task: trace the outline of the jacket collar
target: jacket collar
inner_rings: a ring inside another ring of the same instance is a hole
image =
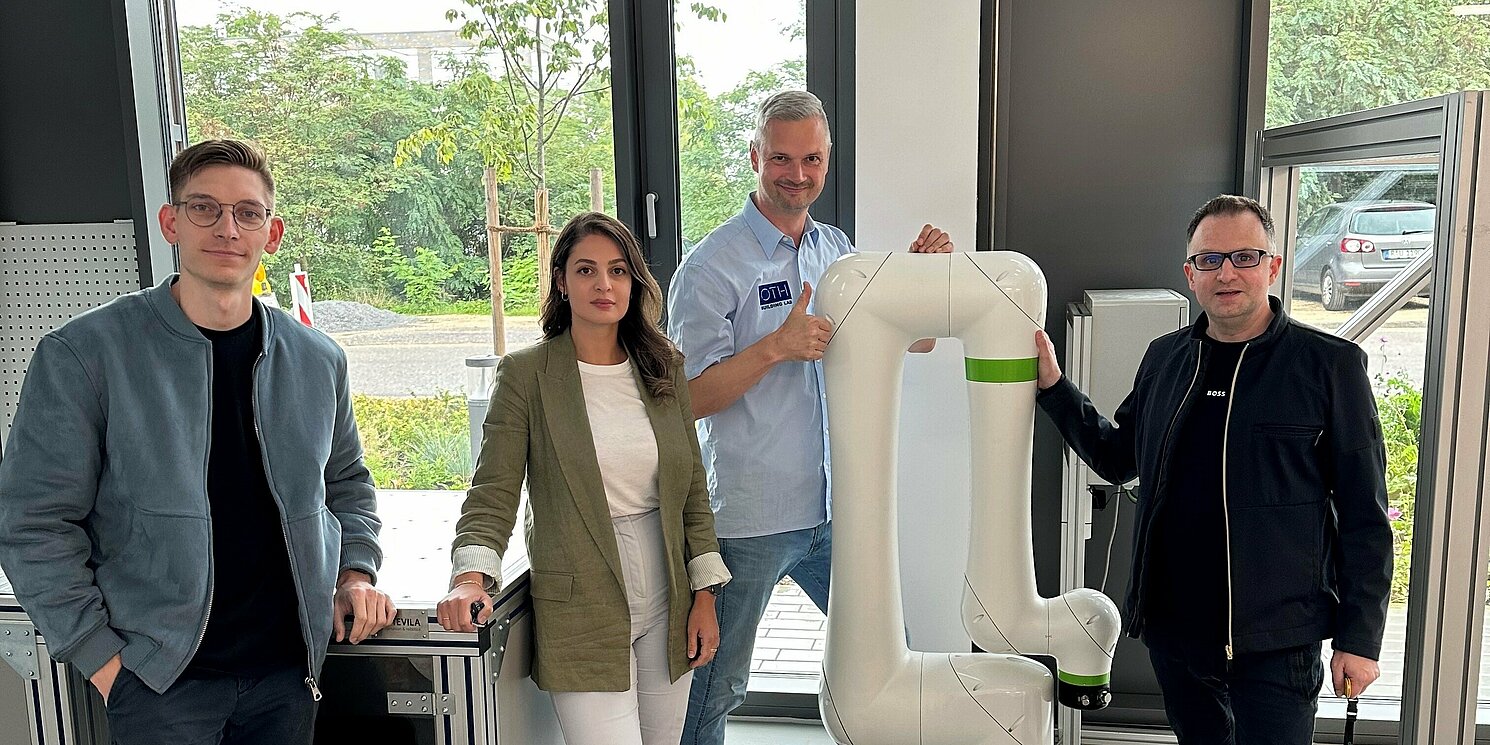
[[[1273,317],[1265,331],[1257,337],[1247,341],[1254,346],[1261,346],[1273,344],[1283,333],[1290,323],[1290,319],[1284,310],[1280,298],[1269,294],[1268,301]],[[1203,312],[1191,327],[1191,336],[1193,340],[1202,341],[1209,339],[1206,332],[1209,326],[1209,319]]]
[[[143,291],[150,306],[168,330],[184,339],[197,343],[210,343],[197,327],[186,315],[171,293],[171,288],[180,277],[179,273],[172,273],[155,286]],[[256,296],[253,300],[253,312],[261,318],[263,350],[266,355],[271,347],[270,342],[274,334],[275,314],[268,312]]]
[[[546,355],[544,371],[548,376],[561,380],[566,380],[578,377],[577,354],[570,331],[566,329],[562,333],[543,342]]]

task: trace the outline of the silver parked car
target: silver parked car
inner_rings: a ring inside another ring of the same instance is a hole
[[[1326,310],[1346,310],[1351,302],[1369,297],[1389,281],[1408,263],[1431,245],[1436,218],[1436,206],[1424,202],[1406,201],[1340,202],[1321,208],[1300,227],[1294,256],[1294,288],[1317,293]]]

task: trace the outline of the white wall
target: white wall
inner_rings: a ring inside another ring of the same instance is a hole
[[[948,230],[960,251],[975,247],[980,0],[940,0],[936,3],[895,0],[860,0],[856,5],[856,226],[856,245],[864,251],[902,251],[926,222]],[[902,399],[899,475],[902,584],[911,646],[925,651],[966,651],[970,648],[960,620],[960,597],[967,544],[969,468],[967,399],[960,342],[943,342],[934,353],[907,358]]]

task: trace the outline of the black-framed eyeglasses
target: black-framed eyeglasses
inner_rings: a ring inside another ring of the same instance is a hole
[[[263,227],[272,213],[270,209],[257,202],[246,200],[231,204],[223,203],[207,198],[193,198],[180,202],[173,202],[171,205],[184,208],[188,220],[198,227],[209,228],[217,224],[225,210],[231,213],[238,227],[243,230],[253,231]]]
[[[1199,271],[1215,271],[1220,269],[1225,261],[1230,260],[1234,268],[1241,269],[1253,268],[1261,264],[1264,258],[1274,256],[1270,252],[1259,249],[1248,248],[1227,252],[1206,252],[1193,255],[1187,258],[1186,262]]]

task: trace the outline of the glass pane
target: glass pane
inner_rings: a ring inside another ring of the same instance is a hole
[[[727,218],[740,211],[757,181],[748,157],[757,106],[769,95],[780,90],[806,88],[805,0],[716,0],[708,4],[720,13],[694,11],[692,2],[675,2],[680,177],[684,255]],[[758,631],[752,665],[752,689],[759,684],[770,690],[772,677],[801,677],[815,681],[819,677],[825,637],[826,618],[789,578],[777,586]]]
[[[1388,0],[1366,4],[1336,0],[1276,0],[1271,3],[1268,51],[1266,126],[1274,127],[1459,91],[1490,88],[1490,17],[1478,13],[1490,9],[1461,0]]]
[[[464,3],[360,3],[353,0],[258,0],[251,10],[229,0],[177,0],[189,143],[213,137],[249,137],[265,148],[276,180],[276,212],[287,222],[284,244],[264,261],[263,297],[291,307],[292,270],[305,269],[312,296],[313,322],[346,350],[357,418],[374,478],[381,488],[463,489],[472,468],[465,396],[474,380],[465,359],[494,351],[488,207],[483,180],[489,170],[497,179],[495,207],[505,232],[499,242],[506,350],[529,345],[538,338],[539,240],[533,226],[547,225],[550,240],[567,219],[594,206],[614,212],[613,141],[604,1],[594,0],[570,18],[509,18],[517,37]],[[541,56],[552,75],[533,76],[530,67]],[[538,215],[539,189],[547,188],[548,215]],[[444,17],[449,7],[467,15],[452,22]],[[533,12],[557,13],[552,4],[538,3]],[[536,22],[545,28],[536,40],[527,30]],[[594,173],[599,174],[598,200],[591,200]],[[460,31],[467,21],[474,23],[470,39]]]
[[[1311,166],[1300,168],[1297,236],[1289,252],[1292,292],[1290,313],[1300,320],[1327,331],[1338,328],[1361,303],[1388,282],[1410,261],[1432,245],[1438,175],[1436,164],[1371,164],[1367,165]],[[1421,300],[1408,302],[1420,321],[1426,318],[1427,302]],[[1416,358],[1415,376],[1421,377],[1422,358]]]
[[[1490,724],[1490,622],[1483,626],[1482,632],[1480,669],[1478,683],[1478,698],[1477,723],[1481,725]],[[1490,590],[1490,574],[1487,574],[1487,590]]]
[[[1420,420],[1427,340],[1427,297],[1420,297],[1392,315],[1383,326],[1359,344],[1368,353],[1368,368],[1375,393],[1388,458],[1387,475],[1388,504],[1393,534],[1394,557],[1392,589],[1380,664],[1382,676],[1368,691],[1368,698],[1400,702],[1402,693],[1412,537],[1417,485]]]
[[[1375,162],[1367,164],[1301,167],[1298,235],[1289,250],[1292,287],[1289,312],[1293,318],[1321,329],[1337,330],[1358,308],[1415,257],[1432,247],[1438,172],[1436,165],[1394,162]],[[1368,366],[1386,444],[1388,501],[1394,540],[1393,582],[1381,660],[1381,677],[1363,696],[1362,718],[1397,719],[1402,693],[1410,558],[1418,466],[1419,424],[1426,354],[1431,283],[1359,343],[1368,356]],[[1344,707],[1327,681],[1322,697],[1322,716],[1339,716]],[[1331,651],[1326,641],[1322,650],[1327,667]]]
[[[774,91],[806,88],[805,0],[717,0],[708,4],[722,12],[715,18],[692,11],[692,2],[675,2],[679,144],[684,254],[691,250],[705,235],[739,210],[757,182],[749,160],[749,145],[754,129],[756,107]]]
[[[826,617],[794,582],[789,578],[782,581],[775,589],[757,632],[751,668],[752,675],[803,677],[816,680],[820,675],[826,635]]]

